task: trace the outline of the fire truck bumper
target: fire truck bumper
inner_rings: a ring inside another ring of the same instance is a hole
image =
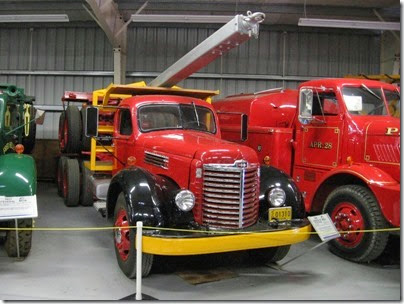
[[[298,225],[293,225],[287,228],[262,231],[249,231],[245,233],[233,234],[227,234],[220,233],[216,234],[199,232],[197,233],[178,235],[178,233],[172,235],[168,232],[158,235],[144,235],[142,244],[144,253],[173,256],[217,253],[261,248],[274,247],[289,245],[305,241],[309,238],[311,230],[311,225],[305,220]]]

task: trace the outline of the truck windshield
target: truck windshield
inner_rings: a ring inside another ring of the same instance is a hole
[[[157,104],[153,105],[142,106],[139,110],[138,121],[141,131],[146,132],[155,130],[176,129],[189,129],[212,133],[216,133],[215,117],[210,109],[192,104],[187,105],[183,104],[179,105],[169,104]]]
[[[343,87],[342,92],[345,104],[350,114],[363,116],[366,115],[387,115],[387,111],[386,106],[382,97],[381,88],[369,88],[364,85],[360,87],[351,87],[347,86]]]
[[[400,100],[400,96],[398,93],[398,92],[388,90],[384,90],[385,96],[388,104],[390,115],[394,117],[400,117],[400,104],[401,104]]]

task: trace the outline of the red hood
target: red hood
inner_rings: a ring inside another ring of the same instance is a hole
[[[244,159],[250,163],[258,163],[258,159],[254,150],[248,147],[226,141],[223,140],[213,135],[200,132],[186,130],[188,131],[163,131],[155,132],[151,135],[142,135],[143,144],[146,150],[185,157],[190,159],[194,158],[203,161],[203,163],[221,163],[232,164],[236,160]]]
[[[400,119],[395,117],[389,116],[351,116],[353,124],[352,123],[353,130],[349,130],[357,132],[374,136],[375,135],[383,136],[387,134],[388,128],[398,128],[398,132],[393,132],[390,134],[394,137],[399,137],[400,133]]]

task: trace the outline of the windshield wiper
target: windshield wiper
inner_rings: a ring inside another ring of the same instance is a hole
[[[200,126],[199,118],[196,107],[194,102],[192,102],[192,103],[196,117],[197,122],[198,126],[199,128]]]
[[[380,100],[382,100],[380,96],[379,96],[371,90],[364,84],[361,84],[361,88],[364,89]]]

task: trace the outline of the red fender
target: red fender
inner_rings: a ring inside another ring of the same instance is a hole
[[[400,225],[400,183],[395,180],[391,175],[376,167],[366,164],[360,163],[362,164],[342,165],[328,172],[323,176],[321,181],[313,193],[316,193],[327,179],[338,174],[348,174],[356,177],[366,183],[375,196],[379,204],[381,210],[386,220],[394,226],[399,227]],[[307,198],[311,201],[315,197]]]

